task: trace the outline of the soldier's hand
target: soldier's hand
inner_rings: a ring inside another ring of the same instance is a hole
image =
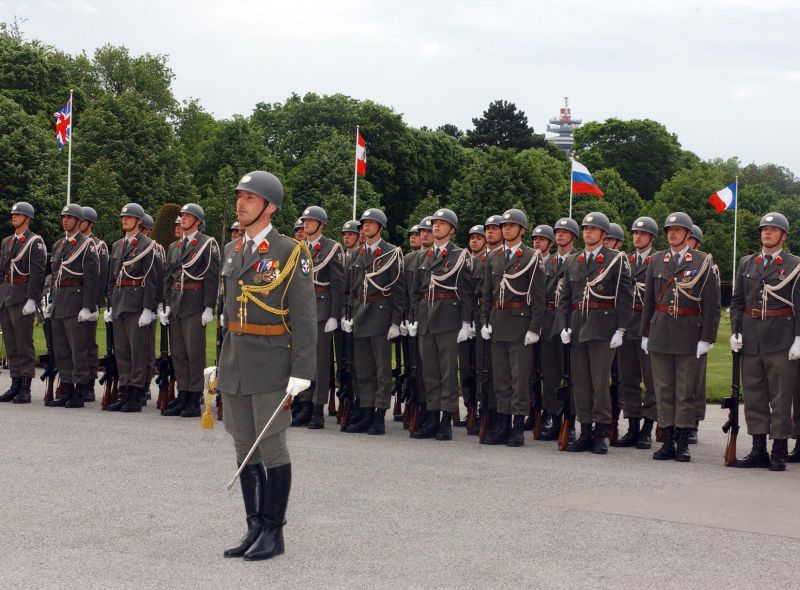
[[[611,349],[615,349],[619,347],[623,344],[624,332],[623,330],[617,329],[611,339],[610,346]]]
[[[213,311],[211,307],[205,307],[201,317],[201,321],[203,326],[205,326],[213,321]]]
[[[169,323],[169,318],[170,308],[168,305],[165,311],[162,306],[157,313],[159,321],[163,326],[167,326]],[[158,305],[161,306],[161,304]]]
[[[96,311],[91,312],[89,320],[90,322],[94,322],[98,321],[99,317],[99,308],[94,310]]]
[[[339,323],[337,319],[331,316],[326,322],[324,328],[324,333],[330,333],[335,331],[339,327]]]
[[[107,323],[112,323],[113,321],[113,317],[112,310],[111,306],[104,311],[104,321]]]
[[[468,322],[462,322],[462,325],[457,335],[457,343],[461,343],[467,341],[469,338],[469,332],[470,330]]]
[[[53,308],[53,303],[51,302],[46,305],[43,311],[43,314],[44,318],[48,319],[52,316]]]
[[[408,322],[407,320],[403,320],[399,325],[400,331],[401,336],[407,336],[409,335],[408,330]]]
[[[414,322],[408,323],[408,332],[409,336],[414,337],[418,336],[417,335],[418,329],[418,323],[419,322],[415,321]]]
[[[92,314],[92,312],[87,308],[83,308],[79,311],[78,316],[78,322],[83,322],[90,321]]]
[[[306,390],[310,387],[311,383],[310,380],[293,377],[290,377],[286,389],[286,393],[291,395],[293,397]]]
[[[697,346],[697,351],[696,355],[698,359],[709,352],[711,347],[710,343],[705,341],[698,341]]]
[[[491,339],[492,331],[492,326],[489,324],[485,324],[481,329],[481,335],[484,340],[489,340]]]
[[[36,305],[34,299],[28,299],[22,309],[22,315],[26,316],[30,315],[34,313],[36,309]]]
[[[345,318],[342,318],[341,322],[340,324],[343,331],[347,333],[352,333],[353,325],[353,321]]]
[[[138,320],[138,327],[145,327],[151,324],[155,317],[153,313],[150,309],[144,308]]]
[[[788,355],[788,360],[792,361],[800,359],[800,337],[796,336],[790,349]]]
[[[527,331],[525,335],[524,341],[524,345],[526,346],[534,344],[538,342],[540,338],[539,334],[532,331]]]
[[[732,334],[729,340],[731,348],[733,352],[740,352],[743,346],[742,334]]]
[[[649,355],[648,345],[649,341],[649,337],[642,337],[640,346],[643,351],[647,354]]]
[[[474,322],[471,322],[469,328],[469,339],[473,339],[477,337],[477,333]]]
[[[571,341],[571,335],[572,331],[571,328],[566,328],[562,330],[560,334],[561,340],[563,344],[569,344]]]
[[[392,340],[398,337],[400,334],[399,326],[396,324],[391,324],[387,334],[387,340]]]

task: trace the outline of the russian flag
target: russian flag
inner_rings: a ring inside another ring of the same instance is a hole
[[[737,189],[736,184],[736,180],[733,183],[711,195],[709,201],[718,213],[722,213],[723,211],[736,208]]]
[[[573,159],[571,173],[571,189],[573,194],[590,194],[600,197],[605,196],[603,192],[596,184],[593,179],[591,174],[587,168]]]

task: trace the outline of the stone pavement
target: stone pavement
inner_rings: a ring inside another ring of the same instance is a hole
[[[454,442],[411,441],[397,423],[389,423],[386,437],[341,434],[330,417],[324,431],[290,430],[294,480],[286,530],[287,554],[268,562],[249,563],[221,558],[222,549],[238,539],[245,529],[239,488],[224,489],[236,467],[230,440],[221,423],[212,431],[200,431],[199,419],[161,418],[151,402],[142,414],[128,415],[101,413],[98,401],[81,410],[43,407],[43,385],[37,378],[32,405],[0,404],[0,464],[3,501],[0,505],[0,588],[409,588],[713,588],[797,588],[797,556],[800,549],[800,466],[790,465],[787,473],[735,470],[722,466],[725,438],[720,429],[723,411],[710,407],[690,464],[652,461],[651,452],[612,448],[606,457],[558,452],[553,443],[536,443],[527,436],[524,448],[486,447],[456,428]],[[739,436],[740,457],[750,446],[744,429]],[[0,386],[5,391],[9,376],[2,372]]]

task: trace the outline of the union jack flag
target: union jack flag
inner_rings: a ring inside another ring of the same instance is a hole
[[[59,151],[61,151],[64,145],[69,142],[71,137],[71,117],[72,109],[71,98],[67,102],[65,107],[54,114],[55,118],[55,129],[58,147]]]

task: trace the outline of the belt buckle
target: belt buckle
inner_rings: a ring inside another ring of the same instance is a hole
[[[670,304],[668,307],[668,313],[672,315],[676,315],[677,310],[675,305],[674,304]]]
[[[760,310],[756,308],[752,308],[750,314],[751,317],[755,319],[761,319],[761,310]]]
[[[578,308],[579,310],[583,310],[584,308],[584,302],[582,301],[581,300],[578,304]]]

